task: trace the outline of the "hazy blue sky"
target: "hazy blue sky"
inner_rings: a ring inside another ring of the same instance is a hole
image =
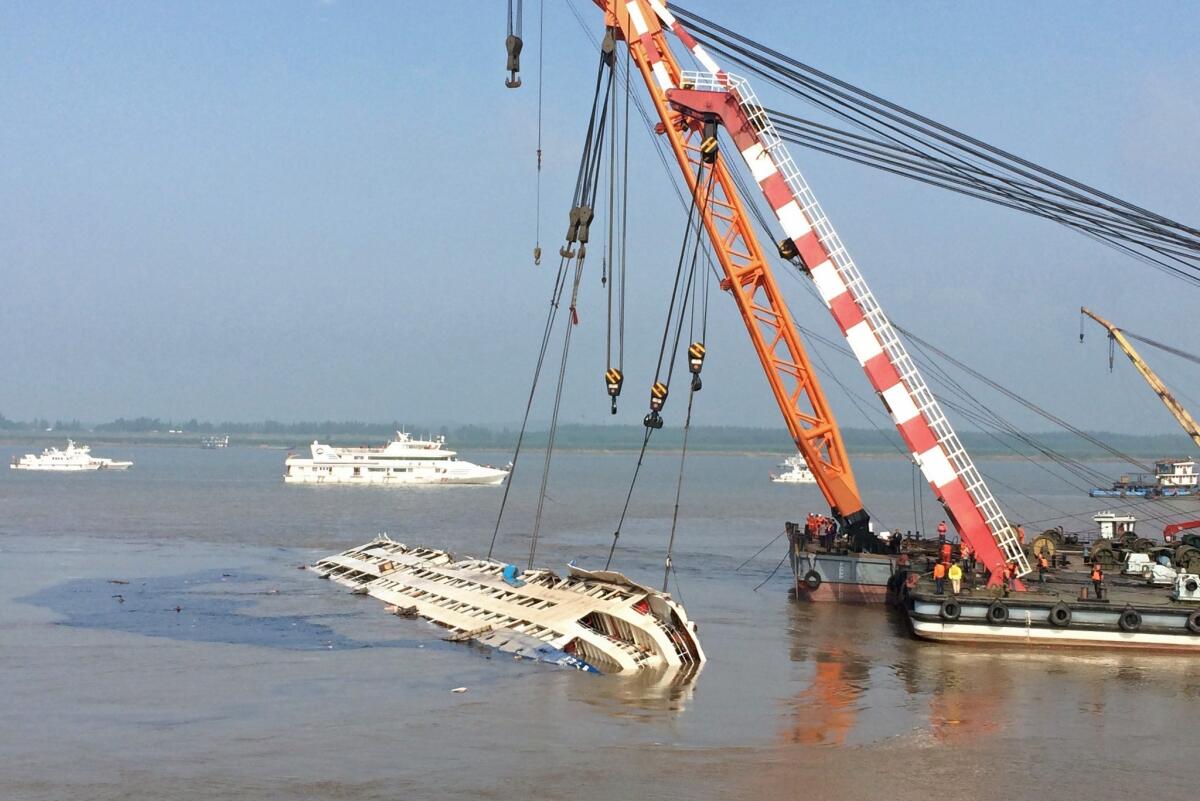
[[[4,345],[0,413],[103,420],[121,415],[224,419],[400,419],[419,423],[519,420],[552,273],[532,266],[536,60],[535,1],[527,2],[525,88],[503,89],[503,2],[339,2],[9,2],[0,4],[0,337]],[[837,75],[1017,153],[1193,225],[1200,221],[1199,6],[1194,3],[891,3],[692,0],[696,10]],[[1087,304],[1136,331],[1194,348],[1196,291],[1057,226],[796,149],[796,158],[891,316],[1081,426],[1129,431],[1172,431],[1174,424],[1126,364],[1109,377],[1099,330],[1079,346],[1077,306]],[[682,228],[682,213],[642,131],[635,131],[632,284],[626,394],[619,422],[640,421]],[[543,247],[552,254],[564,227],[596,61],[565,3],[548,0]],[[701,423],[778,425],[778,416],[730,300],[714,296],[706,384],[696,415]],[[597,258],[585,285],[564,420],[609,420],[603,388],[603,315]],[[824,309],[790,279],[786,283],[797,317],[828,336],[837,332]],[[1167,357],[1155,357],[1167,378],[1192,397],[1200,397],[1194,373]],[[868,390],[855,365],[830,355],[834,369],[858,391]],[[844,425],[865,424],[839,392],[832,393]],[[590,1],[574,0],[595,30],[602,20]]]

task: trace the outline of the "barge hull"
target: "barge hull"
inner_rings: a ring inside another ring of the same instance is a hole
[[[1190,640],[1178,634],[1112,631],[1095,631],[1015,626],[999,626],[965,623],[949,623],[911,619],[913,632],[920,638],[940,642],[1054,647],[1119,648],[1166,651],[1200,651],[1200,636],[1193,636]]]

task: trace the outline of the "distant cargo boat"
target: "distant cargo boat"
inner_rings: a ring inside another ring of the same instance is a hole
[[[202,438],[201,443],[202,447],[206,449],[228,448],[229,444],[229,435],[221,436],[206,436]]]
[[[797,454],[780,462],[781,473],[770,473],[771,482],[780,483],[809,484],[816,484],[815,477],[801,454]]]
[[[1188,497],[1200,495],[1200,473],[1197,472],[1195,459],[1186,459],[1164,460],[1156,462],[1154,475],[1139,474],[1122,476],[1112,484],[1111,488],[1094,488],[1088,493],[1092,497],[1128,497],[1167,498]]]
[[[445,438],[441,436],[428,440],[415,439],[406,432],[397,432],[397,436],[381,448],[359,447],[335,447],[314,441],[310,447],[311,458],[289,455],[285,461],[284,479],[286,483],[417,485],[463,484],[490,485],[502,484],[509,470],[479,465],[456,459],[456,452],[445,448]]]
[[[55,447],[46,448],[41,455],[27,454],[13,461],[10,465],[10,469],[20,470],[72,472],[106,470],[124,470],[132,467],[132,461],[120,461],[108,458],[92,456],[87,445],[77,445],[73,440],[69,440],[66,449],[59,449]]]

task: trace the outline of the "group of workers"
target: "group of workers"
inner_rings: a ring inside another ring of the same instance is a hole
[[[933,568],[933,576],[935,584],[935,594],[944,594],[946,580],[950,582],[952,594],[957,595],[961,592],[961,585],[964,574],[974,577],[977,565],[975,555],[969,544],[960,540],[958,561],[953,559],[953,546],[946,538],[948,531],[947,521],[940,521],[937,527],[939,545],[938,560]],[[1019,572],[1019,564],[1015,559],[1005,564],[1003,577],[1005,588],[1013,589]],[[1044,555],[1039,553],[1038,558],[1039,581],[1044,583],[1049,564]],[[1018,541],[1023,544],[1024,538],[1024,527],[1017,527]]]
[[[804,529],[805,542],[816,542],[827,548],[833,548],[838,534],[838,525],[836,520],[832,518],[813,513],[809,513],[806,518]]]
[[[933,576],[935,583],[935,594],[945,594],[945,582],[949,580],[952,593],[956,595],[961,592],[961,582],[965,571],[967,575],[973,576],[976,568],[975,557],[968,543],[960,541],[960,555],[957,561],[952,559],[953,550],[951,544],[946,540],[947,528],[944,520],[937,527],[939,542],[939,559],[933,567]],[[1103,598],[1104,573],[1100,562],[1093,563],[1090,577],[1096,598]],[[1045,584],[1047,575],[1052,566],[1044,549],[1035,554],[1039,584]],[[1019,571],[1019,564],[1015,559],[1005,564],[1003,577],[1005,589],[1013,590]],[[1019,543],[1024,544],[1024,527],[1017,526],[1017,536]]]

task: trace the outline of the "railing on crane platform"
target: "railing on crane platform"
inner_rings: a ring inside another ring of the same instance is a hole
[[[1015,533],[944,413],[799,170],[765,110],[747,81],[739,76],[722,72],[717,75],[696,71],[683,71],[680,83],[702,90],[732,92],[750,123],[758,133],[760,141],[794,195],[830,257],[832,263],[879,339],[881,345],[907,387],[919,410],[980,513],[1007,561],[1018,563],[1018,575],[1027,575],[1031,568]]]

